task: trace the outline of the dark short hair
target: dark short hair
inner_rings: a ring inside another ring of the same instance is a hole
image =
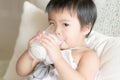
[[[90,24],[92,25],[91,28],[90,32],[88,33],[90,33],[93,27],[97,17],[97,11],[96,6],[93,1],[94,0],[50,0],[50,1],[47,6],[46,8],[46,12],[50,13],[48,12],[55,10],[53,11],[58,11],[66,9],[71,12],[72,10],[73,13],[77,13],[78,18],[81,25],[82,26]],[[90,34],[86,35],[87,36]]]

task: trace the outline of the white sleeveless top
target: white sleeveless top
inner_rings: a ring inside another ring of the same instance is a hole
[[[59,76],[59,75],[53,64],[50,63],[52,63],[48,58],[45,62],[38,65],[32,75],[30,75],[30,79],[28,80],[62,80]],[[76,69],[77,68],[77,64],[73,62],[73,58],[71,52],[71,49],[67,49],[69,50],[65,50],[61,51],[62,55],[67,62],[69,64],[70,64],[73,69]],[[72,50],[75,49],[82,49],[87,47],[79,47],[77,48],[73,48]]]

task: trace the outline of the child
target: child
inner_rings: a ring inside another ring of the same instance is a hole
[[[16,66],[17,73],[22,76],[32,75],[31,80],[94,80],[99,69],[99,59],[95,51],[89,48],[85,41],[86,37],[89,36],[89,35],[96,20],[97,14],[96,6],[92,0],[50,0],[46,8],[46,12],[48,12],[48,16],[49,24],[52,25],[53,29],[53,33],[58,37],[62,39],[63,39],[62,43],[58,46],[54,39],[54,37],[52,34],[44,35],[41,36],[41,33],[39,33],[34,37],[30,40],[29,45],[35,41],[36,39],[39,40],[40,44],[47,50],[47,53],[50,59],[53,63],[52,65],[46,66],[44,64],[38,60],[33,59],[29,53],[29,52],[30,51],[26,50],[19,59]],[[48,69],[50,69],[45,72],[44,71],[47,69],[45,69],[47,66]],[[62,56],[62,54],[64,54],[68,56],[66,57]],[[43,72],[45,73],[42,73],[43,70]]]

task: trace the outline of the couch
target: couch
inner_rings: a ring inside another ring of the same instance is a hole
[[[90,47],[96,50],[100,59],[100,75],[99,75],[97,80],[120,80],[120,8],[119,10],[120,4],[120,0],[94,0],[97,7],[98,13],[98,17],[93,30],[87,40],[86,40]],[[19,30],[18,38],[17,38],[15,47],[13,55],[10,61],[0,61],[0,80],[27,80],[27,77],[21,77],[16,74],[15,66],[16,62],[19,57],[24,51],[27,47],[27,43],[29,39],[33,36],[40,30],[45,29],[48,25],[47,18],[47,14],[45,13],[44,12],[45,7],[47,4],[49,0],[29,0],[29,2],[27,1],[24,2],[22,17],[21,18],[21,22]]]

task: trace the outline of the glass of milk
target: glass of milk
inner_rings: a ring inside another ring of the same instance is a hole
[[[48,56],[47,57],[47,52],[45,48],[40,44],[38,40],[36,40],[30,45],[29,50],[29,52],[31,56],[35,59],[42,61],[45,61]],[[54,34],[52,32],[52,26],[50,26],[44,31],[46,32],[42,34],[46,34],[46,35],[50,33],[50,34]],[[59,46],[61,44],[62,40],[60,39],[56,36],[55,35],[55,40],[58,44]]]

